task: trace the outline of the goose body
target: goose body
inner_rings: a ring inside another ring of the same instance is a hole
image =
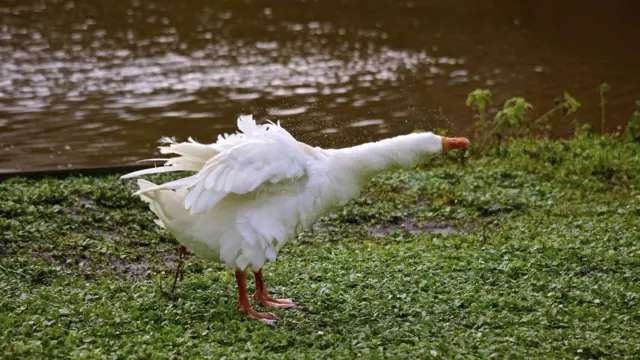
[[[261,269],[267,261],[275,261],[281,248],[320,217],[358,196],[362,187],[376,174],[396,167],[409,168],[418,165],[427,155],[451,148],[468,147],[468,141],[463,138],[444,138],[431,133],[414,133],[343,149],[324,149],[299,142],[278,123],[258,125],[251,116],[240,116],[237,122],[239,133],[228,135],[220,135],[214,144],[200,144],[191,139],[187,142],[180,143],[164,138],[160,153],[179,155],[168,159],[150,159],[165,161],[165,166],[133,172],[121,178],[129,178],[150,174],[177,171],[190,171],[192,175],[173,181],[157,185],[142,179],[137,180],[140,190],[136,193],[147,203],[158,218],[156,222],[174,235],[180,243],[193,253],[203,258],[222,262],[235,271],[240,291],[244,280],[244,273],[249,267],[256,275],[257,291],[264,286],[264,296],[275,301],[266,305],[292,308],[294,302],[269,298],[262,277]],[[272,322],[271,313],[257,313],[244,303],[240,293],[240,307],[248,316]]]

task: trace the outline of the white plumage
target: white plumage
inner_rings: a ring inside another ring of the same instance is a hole
[[[192,171],[193,175],[159,185],[140,179],[138,193],[158,217],[158,223],[172,233],[182,245],[198,256],[222,262],[238,272],[249,268],[258,273],[267,260],[274,261],[283,245],[334,207],[343,205],[356,196],[369,179],[380,172],[396,167],[410,168],[417,165],[426,155],[442,151],[443,147],[459,148],[468,146],[468,141],[444,138],[430,133],[416,133],[343,149],[321,149],[296,141],[293,136],[278,124],[270,123],[259,126],[250,115],[238,117],[237,125],[240,133],[219,136],[215,144],[200,144],[190,138],[188,142],[179,143],[164,137],[160,152],[179,156],[167,159],[151,159],[165,161],[165,166],[133,172],[121,178],[129,178],[150,174],[175,171]]]

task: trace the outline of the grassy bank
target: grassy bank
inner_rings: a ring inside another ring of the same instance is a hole
[[[285,248],[277,262],[266,267],[267,284],[276,295],[290,297],[305,307],[300,310],[275,310],[282,319],[274,328],[246,319],[235,310],[236,290],[232,272],[190,256],[173,301],[159,292],[156,278],[165,277],[165,289],[176,256],[174,239],[155,226],[151,212],[139,199],[132,197],[133,181],[119,181],[116,176],[37,181],[14,179],[0,183],[0,238],[1,242],[0,355],[6,358],[101,357],[184,358],[300,358],[339,357],[448,358],[631,358],[640,356],[640,145],[608,138],[580,138],[570,141],[517,140],[502,157],[471,157],[464,166],[443,156],[419,169],[380,175],[359,198],[319,222],[313,230]]]

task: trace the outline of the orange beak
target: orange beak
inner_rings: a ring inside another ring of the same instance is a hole
[[[442,137],[443,150],[445,151],[457,149],[464,149],[468,148],[470,143],[468,139],[463,137],[453,138]]]

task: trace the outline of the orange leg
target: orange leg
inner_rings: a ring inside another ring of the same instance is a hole
[[[263,306],[268,307],[291,308],[296,307],[296,304],[290,299],[275,299],[270,297],[268,293],[261,269],[257,272],[254,272],[256,285],[256,291],[254,295],[253,294],[253,299],[261,302]]]
[[[239,298],[238,303],[238,309],[245,314],[248,318],[253,319],[257,319],[269,325],[273,325],[278,318],[275,314],[268,312],[263,313],[255,311],[250,304],[246,286],[246,273],[240,270],[236,270],[235,275],[237,281]]]

